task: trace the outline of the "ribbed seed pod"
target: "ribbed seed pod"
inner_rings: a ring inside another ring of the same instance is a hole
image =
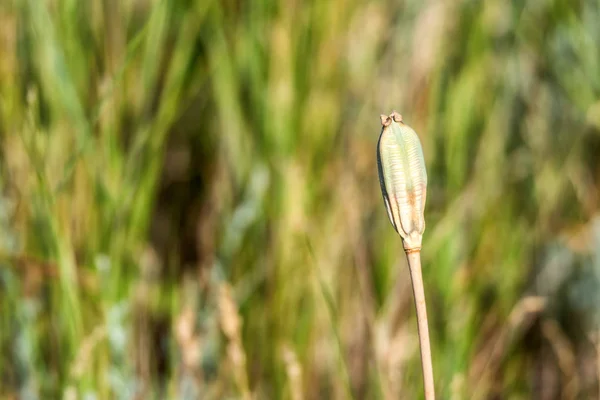
[[[403,239],[404,249],[409,250],[417,250],[421,248],[422,235],[425,229],[424,212],[426,197],[427,177],[422,148],[418,137],[414,130],[407,125],[403,123],[401,115],[394,111],[390,116],[381,115],[382,129],[377,148],[377,154],[379,178],[383,197],[389,218],[393,226]]]

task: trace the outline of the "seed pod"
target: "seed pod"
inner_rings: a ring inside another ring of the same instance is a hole
[[[422,148],[418,137],[414,130],[407,125],[403,123],[401,115],[394,111],[390,116],[381,115],[382,130],[379,139],[377,149],[377,155],[379,178],[384,201],[390,221],[403,240],[404,250],[420,250],[422,237],[425,228],[424,211],[426,196],[427,177]]]

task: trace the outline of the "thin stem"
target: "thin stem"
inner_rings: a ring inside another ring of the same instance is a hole
[[[425,400],[434,400],[435,398],[433,370],[431,357],[431,353],[428,324],[424,288],[421,269],[420,250],[414,251],[415,250],[406,252],[412,282],[413,292],[415,300],[416,311],[418,326],[418,330],[424,386]]]

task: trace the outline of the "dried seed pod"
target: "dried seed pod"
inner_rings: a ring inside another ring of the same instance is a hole
[[[426,198],[427,177],[422,148],[418,137],[414,130],[407,125],[403,123],[401,115],[394,111],[390,116],[381,115],[382,129],[377,148],[377,154],[379,178],[384,201],[390,221],[403,240],[405,250],[419,250],[421,246],[422,235],[425,228],[424,213]]]

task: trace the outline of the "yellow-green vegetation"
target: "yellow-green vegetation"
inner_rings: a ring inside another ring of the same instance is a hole
[[[70,398],[414,399],[423,395],[410,280],[401,241],[391,227],[381,202],[375,150],[380,128],[379,115],[397,109],[420,136],[428,170],[427,219],[422,255],[437,393],[440,399],[598,398],[600,271],[600,63],[600,5],[591,0],[421,2],[417,1],[41,0],[1,0],[0,11],[0,399]]]

